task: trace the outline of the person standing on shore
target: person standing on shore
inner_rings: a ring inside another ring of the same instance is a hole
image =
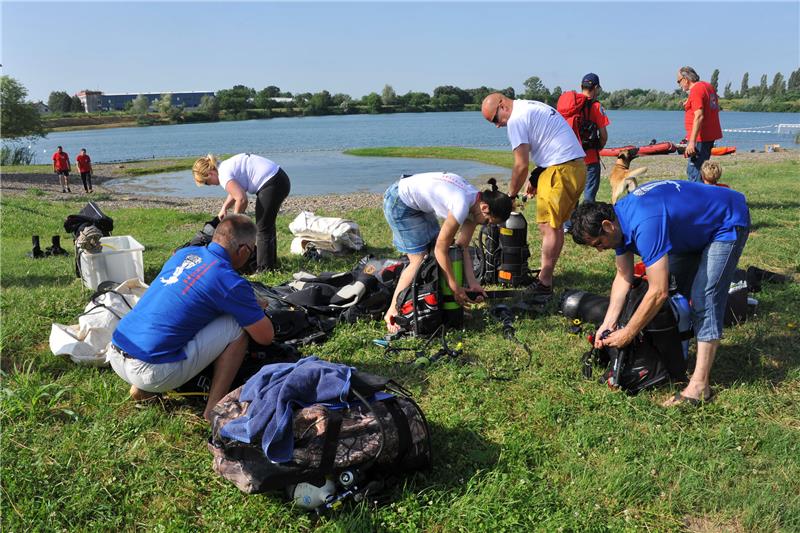
[[[68,154],[64,152],[62,146],[58,146],[56,152],[52,155],[53,165],[53,169],[57,176],[62,187],[62,192],[64,193],[71,192],[69,185],[69,174],[71,170],[71,166]]]
[[[233,207],[233,213],[244,213],[248,204],[247,193],[256,195],[256,215],[257,237],[256,243],[258,271],[277,269],[277,242],[275,222],[281,205],[290,192],[290,181],[288,176],[278,164],[264,157],[247,153],[240,153],[218,164],[216,158],[210,154],[197,160],[193,167],[193,175],[197,186],[210,185],[219,185],[227,192],[227,196],[217,216],[223,221],[229,208]]]
[[[586,184],[583,196],[585,202],[594,202],[599,188],[601,170],[599,152],[605,145],[608,139],[607,127],[610,123],[603,107],[597,99],[601,88],[598,74],[588,73],[583,78],[581,84],[581,93],[584,98],[577,97],[574,91],[563,94],[559,100],[558,109],[569,123],[571,118],[575,116],[579,119],[579,129],[576,134],[586,154],[584,161],[586,168]],[[561,99],[569,100],[574,99],[574,104],[568,107],[576,108],[573,115],[566,115],[561,110]]]
[[[476,226],[485,222],[496,224],[503,223],[510,215],[513,203],[511,198],[497,190],[496,181],[490,178],[491,189],[480,192],[459,175],[445,172],[428,172],[405,177],[396,182],[386,190],[383,203],[385,217],[392,231],[393,244],[398,251],[408,256],[409,265],[403,269],[384,319],[389,332],[394,333],[400,329],[394,320],[398,313],[396,305],[399,294],[411,284],[425,257],[432,249],[441,271],[459,306],[474,302],[466,295],[466,289],[485,295],[484,291],[475,277],[469,247]],[[457,234],[456,245],[462,249],[464,261],[463,271],[468,288],[461,287],[458,282],[449,255],[449,249]],[[437,218],[445,219],[441,230]]]
[[[79,155],[76,157],[76,161],[81,177],[86,194],[93,192],[92,183],[91,184],[92,166],[91,159],[88,155],[86,149],[82,148]]]
[[[677,82],[681,89],[688,93],[688,98],[684,103],[686,136],[688,143],[684,154],[689,160],[687,167],[687,176],[690,181],[701,182],[701,169],[704,162],[710,159],[715,140],[722,138],[722,133],[719,117],[719,101],[714,87],[708,82],[700,81],[699,76],[692,67],[686,66],[679,68]]]
[[[481,110],[485,119],[498,127],[507,127],[508,136],[514,155],[514,163],[508,195],[513,198],[518,194],[528,176],[529,164],[531,157],[538,168],[530,175],[539,179],[529,181],[526,192],[530,196],[536,195],[536,221],[542,236],[540,273],[534,283],[533,293],[547,300],[553,296],[553,276],[555,267],[564,243],[563,226],[577,204],[586,182],[586,167],[583,160],[586,155],[574,133],[565,120],[555,109],[541,102],[525,100],[513,100],[500,93],[492,93],[483,100]]]

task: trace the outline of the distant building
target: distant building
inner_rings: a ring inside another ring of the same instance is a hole
[[[46,114],[50,113],[50,111],[49,106],[41,101],[36,101],[34,105],[39,113],[42,114]]]
[[[162,94],[171,94],[171,100],[173,106],[191,109],[199,107],[202,97],[206,95],[210,96],[214,96],[214,92],[210,91],[183,92],[143,93],[107,94],[100,91],[93,91],[85,90],[77,93],[84,106],[86,112],[107,111],[119,111],[124,110],[129,102],[132,102],[141,94],[148,99],[151,105],[162,97]]]
[[[277,103],[289,103],[293,102],[293,98],[291,97],[272,97],[269,99]]]

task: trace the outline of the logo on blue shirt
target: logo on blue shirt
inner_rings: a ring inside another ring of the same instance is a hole
[[[200,264],[203,260],[198,256],[190,253],[183,261],[173,272],[168,278],[160,277],[160,281],[165,285],[170,285],[178,282],[180,275],[185,271],[190,270]]]
[[[671,180],[665,180],[663,181],[651,182],[643,185],[634,190],[632,194],[636,196],[642,196],[651,190],[658,186],[670,184],[674,185],[676,189],[680,192],[681,188],[680,182]]]

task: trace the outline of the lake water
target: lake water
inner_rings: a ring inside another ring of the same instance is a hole
[[[490,166],[468,162],[395,158],[369,158],[346,156],[340,152],[346,148],[388,146],[460,146],[487,149],[509,150],[505,129],[494,128],[476,112],[453,112],[282,118],[266,120],[128,128],[51,133],[33,146],[40,162],[47,163],[56,146],[61,145],[73,157],[85,146],[95,162],[102,162],[226,153],[251,152],[269,157],[283,166],[292,179],[292,194],[320,194],[332,192],[381,191],[400,174],[436,170],[450,170],[470,179],[482,178],[489,174],[504,175],[509,171]],[[644,145],[652,139],[677,142],[683,138],[683,111],[609,111],[609,146]],[[144,192],[185,196],[220,195],[218,189],[193,187],[190,171],[136,178],[135,183]],[[755,113],[721,112],[722,127],[728,129],[761,127],[784,123],[800,123],[800,113]],[[794,146],[794,135],[767,133],[726,133],[718,145],[735,145],[739,151],[762,150],[765,144],[772,143]]]

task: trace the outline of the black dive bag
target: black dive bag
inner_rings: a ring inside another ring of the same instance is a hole
[[[688,336],[679,332],[677,319],[668,300],[650,322],[634,339],[630,344],[621,349],[606,347],[599,349],[594,348],[583,356],[584,377],[591,378],[591,365],[595,364],[607,367],[601,380],[612,388],[619,388],[631,395],[673,381],[680,381],[686,378],[687,362],[683,354],[682,343]],[[620,329],[627,324],[641,303],[648,288],[648,282],[637,278],[627,297],[625,305],[618,321]],[[584,293],[584,298],[591,297],[592,305],[585,305],[585,311],[591,311],[592,316],[575,316],[577,318],[595,323],[601,323],[608,305],[608,299]],[[565,298],[562,302],[563,314],[574,314],[568,309],[564,309]],[[603,309],[602,316],[597,312]]]

